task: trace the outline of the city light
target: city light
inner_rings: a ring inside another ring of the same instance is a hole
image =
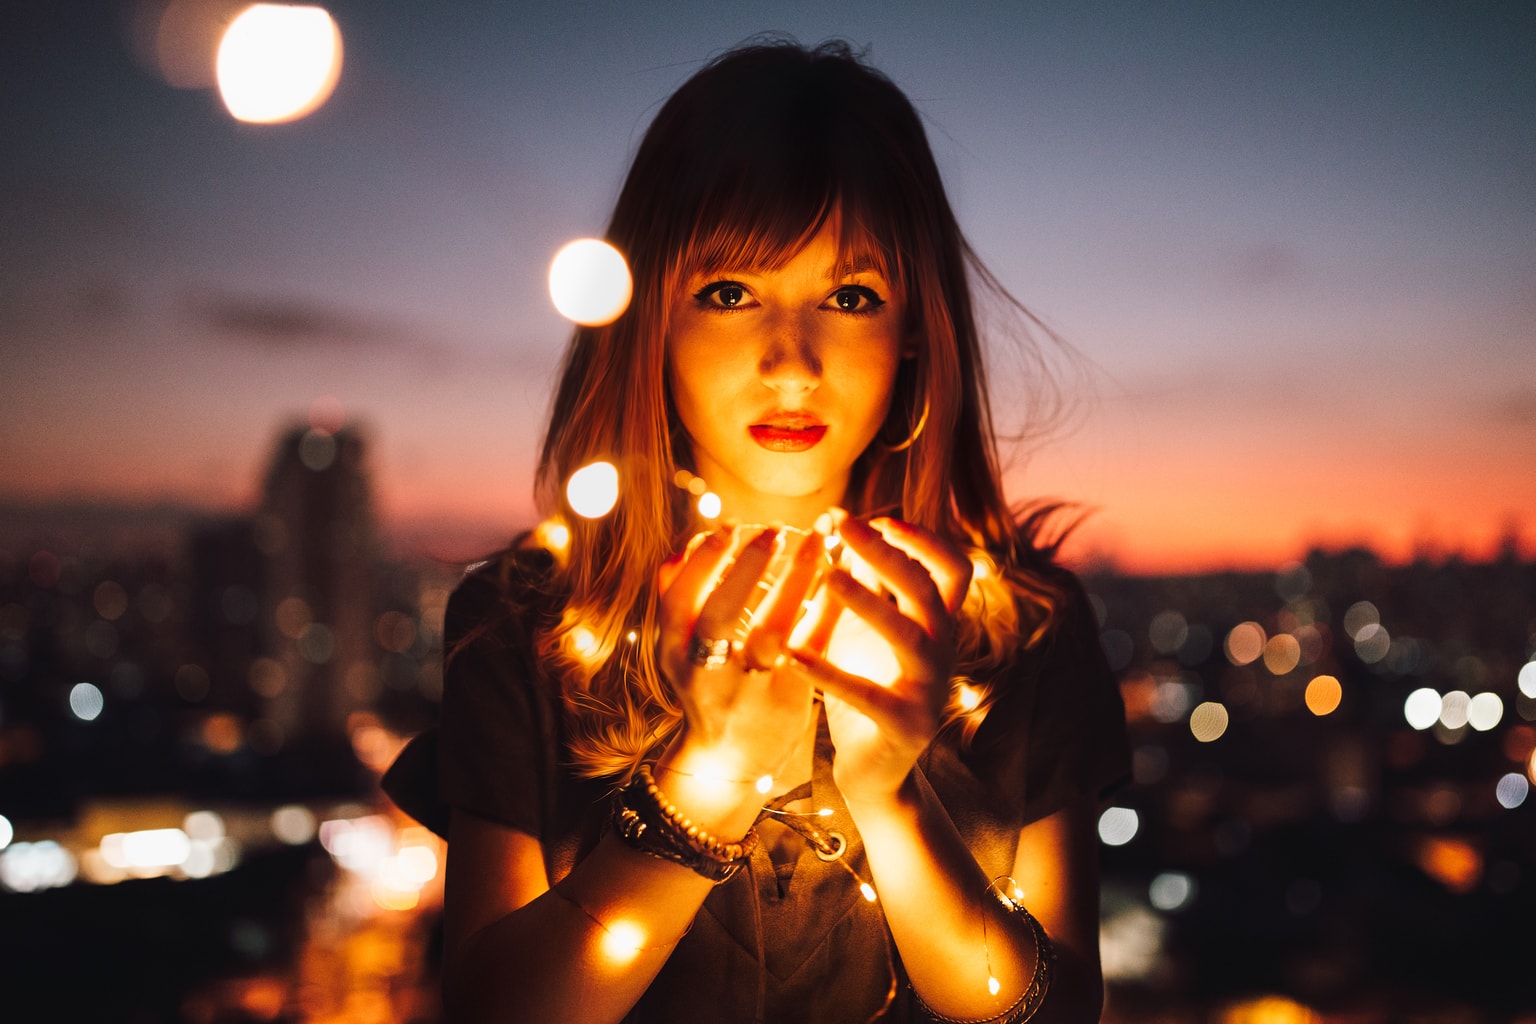
[[[624,313],[632,296],[632,279],[624,256],[608,242],[590,238],[573,241],[559,250],[551,263],[548,284],[552,302],[561,315],[580,325],[598,327],[611,323]]]
[[[216,71],[220,94],[231,115],[240,121],[267,124],[291,121],[313,112],[330,97],[340,75],[342,46],[340,32],[330,14],[321,7],[259,3],[249,7],[231,22],[218,47]]]

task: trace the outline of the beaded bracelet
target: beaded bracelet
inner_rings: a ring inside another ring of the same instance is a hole
[[[1032,1018],[1043,1003],[1050,986],[1055,957],[1054,945],[1036,918],[1020,903],[999,894],[998,898],[1007,908],[1023,917],[1031,927],[1036,946],[1036,963],[1030,984],[1014,1003],[998,1014],[982,1018],[963,1019],[945,1016],[930,1008],[913,989],[913,994],[920,1007],[930,1019],[941,1024],[1023,1024]]]
[[[618,835],[628,845],[651,856],[677,863],[718,884],[729,879],[747,863],[758,842],[756,830],[751,828],[740,842],[724,842],[694,824],[666,799],[657,786],[650,766],[642,763],[629,783],[615,794],[611,824]]]

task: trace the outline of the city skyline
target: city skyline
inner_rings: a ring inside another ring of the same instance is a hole
[[[1068,553],[1146,572],[1273,566],[1319,546],[1369,545],[1393,562],[1426,552],[1487,558],[1513,529],[1528,555],[1536,544],[1536,331],[1535,71],[1524,57],[1536,35],[1536,14],[1511,4],[1291,4],[1251,11],[1218,5],[966,7],[786,4],[742,14],[686,3],[655,17],[620,5],[519,5],[518,11],[333,2],[347,54],[335,97],[306,121],[269,127],[234,124],[207,89],[174,89],[134,60],[131,5],[68,2],[7,13],[0,114],[14,143],[0,160],[1,345],[9,388],[0,415],[0,509],[89,504],[249,510],[271,436],[328,396],[371,434],[382,519],[397,534],[464,558],[530,524],[534,447],[567,328],[542,294],[548,259],[570,237],[599,234],[629,155],[658,103],[708,55],[770,28],[810,41],[844,35],[908,91],[924,114],[963,227],[996,275],[1080,355],[1063,380],[1076,415],[1009,483],[1011,497],[1060,496],[1095,510]],[[997,406],[1011,416],[1019,390],[998,345]]]

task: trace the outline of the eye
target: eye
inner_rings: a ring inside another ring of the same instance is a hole
[[[703,307],[717,309],[734,309],[749,304],[750,295],[743,284],[729,280],[710,283],[694,294],[695,300]]]
[[[858,285],[846,285],[838,288],[831,297],[832,302],[838,310],[848,313],[860,314],[871,313],[886,303],[873,289]]]

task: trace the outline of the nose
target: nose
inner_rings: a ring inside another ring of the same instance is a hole
[[[785,396],[807,393],[819,386],[823,371],[822,361],[813,329],[797,320],[793,322],[776,326],[760,358],[759,367],[760,378],[767,387]]]

